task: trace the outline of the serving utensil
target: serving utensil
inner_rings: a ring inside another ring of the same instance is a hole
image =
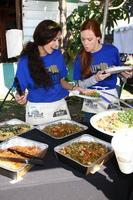
[[[120,104],[113,103],[107,98],[102,95],[100,95],[100,98],[106,102],[109,103],[110,108],[113,107],[117,108],[117,109],[121,110],[125,109],[121,106],[120,105]]]
[[[41,158],[27,154],[28,153],[24,153],[18,150],[14,150],[10,148],[7,149],[7,150],[13,153],[15,154],[13,155],[18,154],[24,157],[25,158],[20,158],[6,157],[0,157],[0,160],[11,161],[23,163],[27,164],[40,165],[44,165],[44,160]]]
[[[99,69],[97,66],[93,66],[93,69],[91,69],[92,73],[98,73],[96,72],[100,71],[104,73],[109,73],[113,74],[120,73],[124,71],[129,71],[133,70],[133,66],[130,65],[126,66],[128,65],[120,66],[116,66],[114,65],[109,67],[104,64],[101,64],[99,67]]]
[[[128,107],[127,108],[133,108],[133,106],[120,99],[121,99],[114,95],[104,91],[101,91],[101,93],[106,94],[113,97],[121,103]],[[106,98],[105,97],[103,98],[102,94],[101,97],[103,100],[108,101],[109,104],[109,100]],[[125,109],[122,106],[118,105],[119,106],[119,108]],[[114,105],[114,103],[112,103],[111,101],[110,102],[112,105]],[[116,105],[116,104],[115,104]]]
[[[21,158],[7,157],[0,157],[0,160],[5,161],[17,162],[22,163],[36,165],[44,165],[44,161],[42,159],[33,157],[34,158]]]

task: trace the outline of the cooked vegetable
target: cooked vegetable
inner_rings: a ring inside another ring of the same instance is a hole
[[[79,142],[75,142],[67,146],[62,148],[59,152],[65,156],[70,158],[84,165],[89,165],[93,163],[99,159],[99,158],[103,156],[107,153],[108,153],[108,148],[104,145],[99,143],[93,142],[81,141]]]
[[[0,128],[0,140],[3,140],[13,136],[16,135],[23,133],[27,131],[31,128],[30,125],[24,124],[13,124],[15,125],[11,124],[3,124],[5,125],[1,125]]]
[[[83,91],[79,94],[88,96],[93,97],[100,97],[100,93],[95,90],[91,90],[90,88],[90,90],[88,89]]]
[[[118,119],[122,122],[129,125],[129,127],[133,127],[133,109],[130,109],[125,111],[119,112],[118,113]]]
[[[61,123],[53,124],[49,125],[44,128],[43,131],[44,132],[50,135],[58,138],[66,136],[72,134],[85,130],[83,128],[76,124],[68,123],[63,123],[59,122]]]
[[[102,117],[96,122],[98,127],[104,130],[104,131],[108,131],[112,133],[116,133],[115,132],[124,128],[129,128],[133,127],[133,109],[128,109],[124,111],[115,112],[110,115],[104,116]]]

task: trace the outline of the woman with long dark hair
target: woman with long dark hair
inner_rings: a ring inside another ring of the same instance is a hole
[[[59,24],[51,20],[44,20],[38,24],[34,32],[33,37],[33,42],[28,42],[24,48],[21,54],[18,62],[18,66],[16,76],[20,84],[23,94],[21,97],[17,92],[16,97],[17,102],[21,104],[26,104],[26,122],[34,125],[41,124],[60,119],[70,119],[70,116],[65,99],[64,98],[68,96],[69,93],[68,90],[72,90],[74,87],[63,79],[67,76],[67,69],[64,60],[64,58],[60,50],[58,50],[60,37],[61,37],[61,28]],[[28,92],[28,94],[25,93],[26,89]]]

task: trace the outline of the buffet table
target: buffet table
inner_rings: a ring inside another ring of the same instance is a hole
[[[58,161],[54,153],[53,148],[57,145],[66,141],[70,138],[56,142],[50,139],[42,133],[36,129],[22,135],[21,136],[32,139],[38,141],[46,143],[49,145],[48,151],[44,159],[45,161],[44,166],[34,166],[23,178],[23,180],[13,184],[11,180],[4,176],[0,175],[0,200],[7,200],[11,199],[16,200],[45,200],[43,199],[50,200],[108,200],[106,199],[115,200],[128,200],[130,195],[131,189],[133,186],[133,174],[125,175],[121,173],[119,169],[116,161],[114,156],[108,163],[102,166],[100,170],[94,174],[90,174],[86,176],[82,174],[76,170]],[[90,133],[99,135],[101,135],[97,132],[91,126],[86,133],[90,134]],[[110,138],[105,138],[105,140],[110,140]],[[73,136],[76,137],[77,135]]]

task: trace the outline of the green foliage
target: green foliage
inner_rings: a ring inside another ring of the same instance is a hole
[[[68,63],[75,58],[75,57],[81,46],[80,35],[80,25],[88,18],[93,18],[97,20],[101,25],[103,21],[103,17],[104,7],[99,1],[90,0],[89,3],[82,6],[80,6],[72,12],[72,13],[67,19],[67,26],[69,38],[67,38],[66,54],[66,58]],[[106,33],[109,34],[113,29],[115,24],[117,24],[117,20],[125,19],[129,19],[129,13],[125,6],[124,6],[114,10],[109,10],[108,15],[106,30]],[[124,0],[113,0],[112,3],[111,7],[115,7],[120,5],[123,1]]]
[[[9,100],[11,101],[5,101],[5,102],[0,112],[0,122],[9,120],[15,118],[19,119],[23,121],[25,121],[25,106],[23,105],[18,104],[16,101]],[[0,100],[0,104],[2,103]]]

